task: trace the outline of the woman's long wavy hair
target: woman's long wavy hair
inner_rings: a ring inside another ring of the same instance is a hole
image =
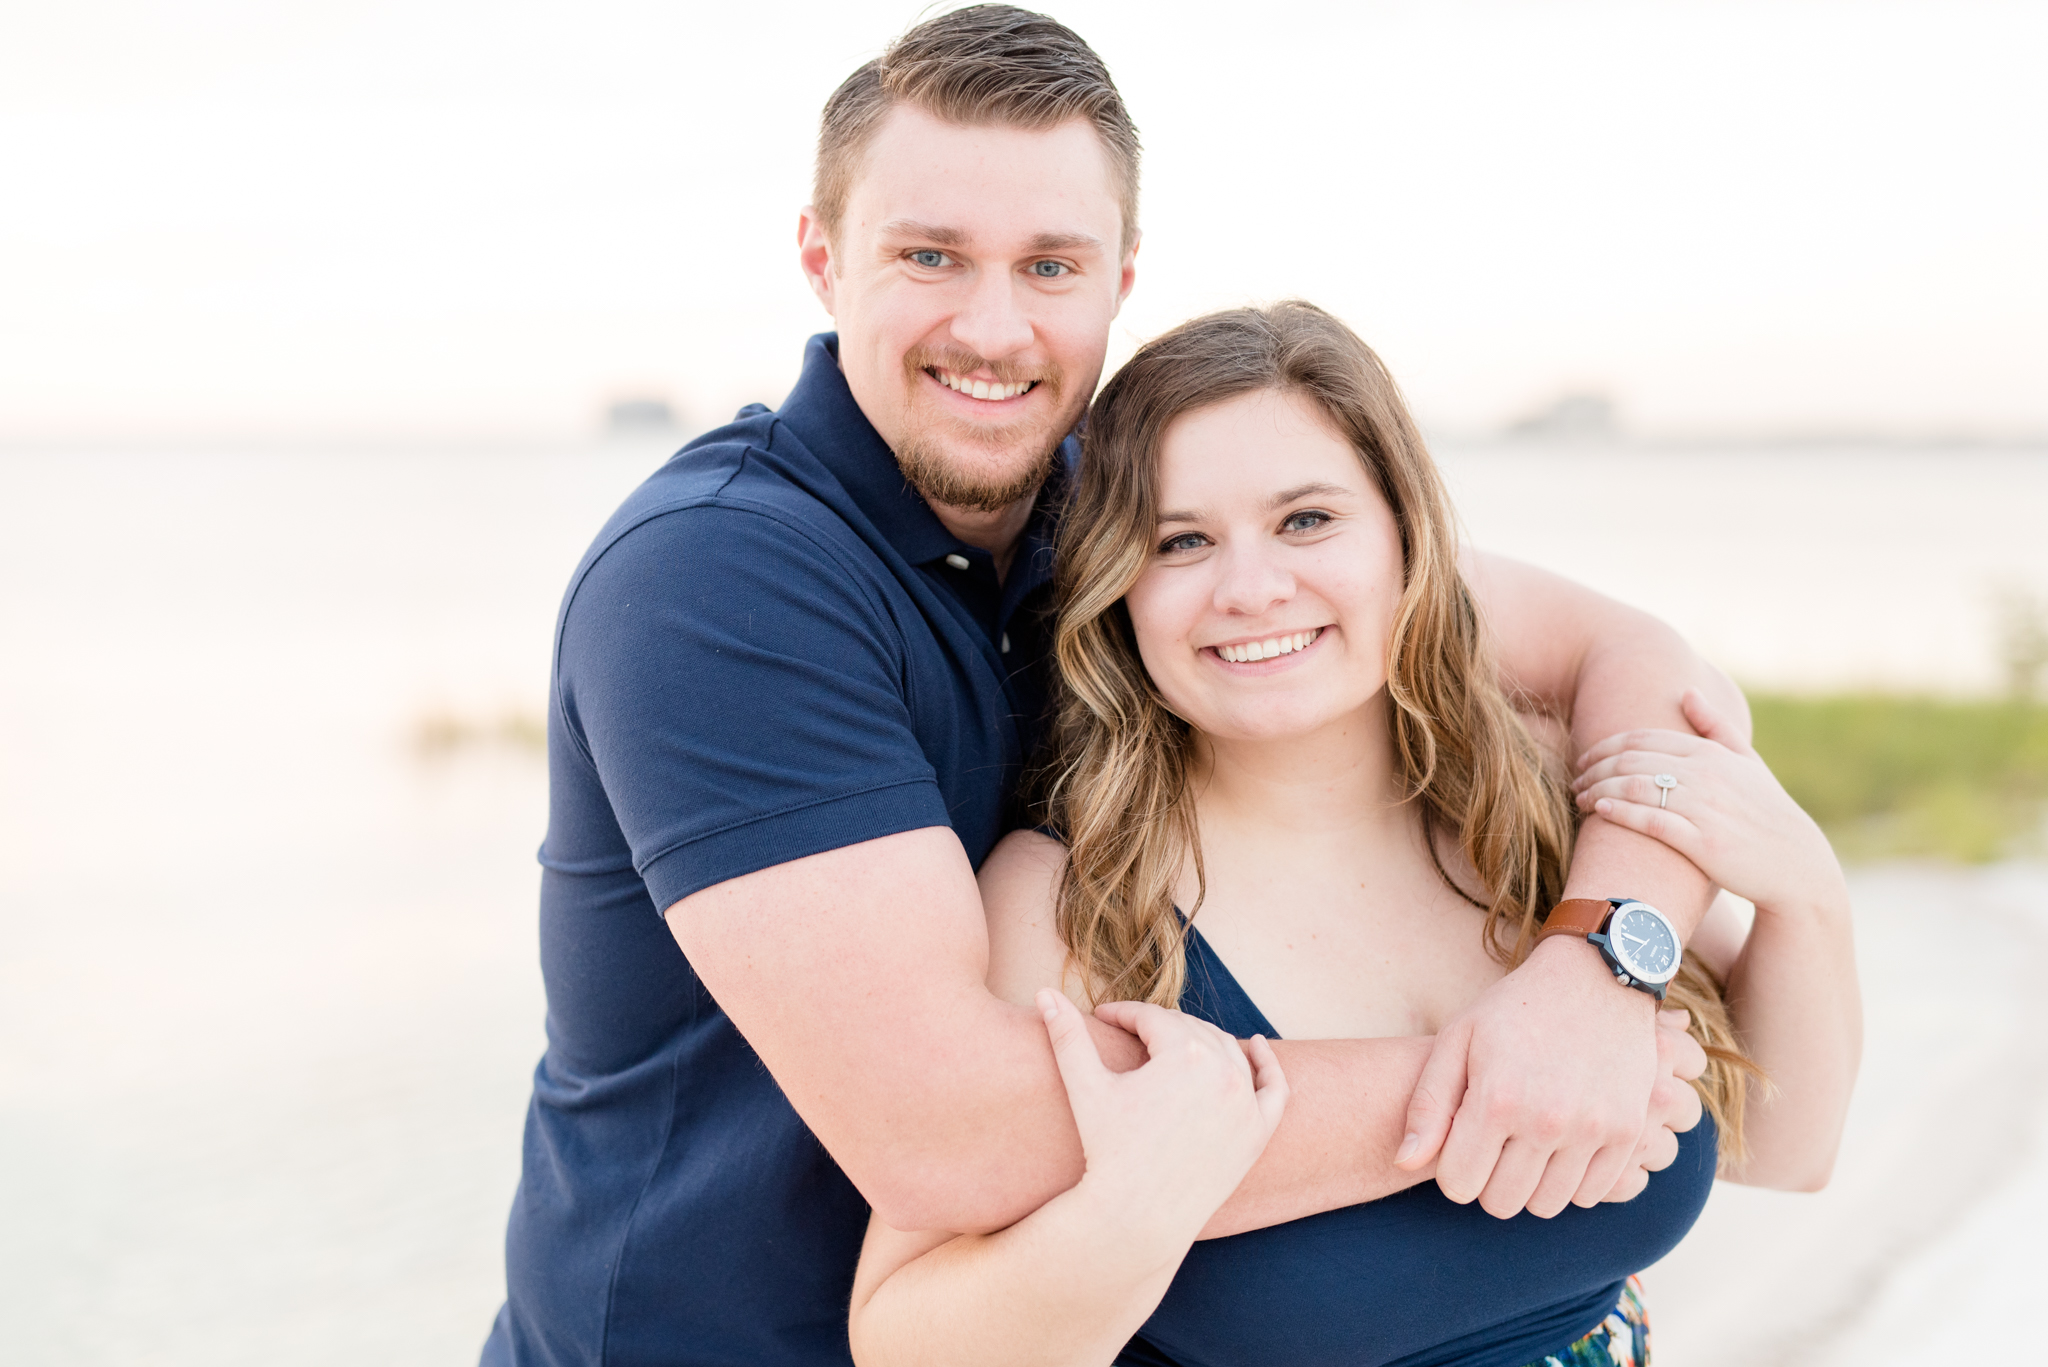
[[[1061,525],[1057,565],[1057,699],[1049,754],[1036,779],[1043,815],[1070,846],[1056,918],[1092,1002],[1130,998],[1175,1007],[1185,978],[1184,924],[1174,909],[1174,888],[1184,862],[1191,859],[1200,903],[1205,884],[1191,772],[1192,728],[1167,706],[1141,663],[1124,598],[1151,558],[1156,529],[1159,448],[1169,425],[1187,414],[1254,391],[1278,391],[1306,397],[1352,445],[1394,514],[1404,551],[1404,587],[1388,645],[1387,688],[1393,748],[1408,801],[1418,804],[1425,840],[1446,884],[1486,913],[1482,933],[1488,952],[1507,967],[1526,959],[1548,910],[1561,899],[1575,835],[1575,813],[1557,764],[1545,755],[1504,695],[1473,597],[1459,571],[1453,514],[1437,470],[1391,377],[1373,351],[1336,318],[1302,301],[1215,313],[1184,324],[1142,347],[1105,387],[1088,414],[1079,487]],[[1667,999],[1691,1012],[1693,1033],[1709,1054],[1709,1070],[1697,1085],[1720,1130],[1723,1159],[1739,1162],[1745,1074],[1755,1071],[1740,1051],[1716,980],[1688,959]],[[1450,842],[1480,883],[1476,892],[1458,886],[1438,856],[1439,840]]]

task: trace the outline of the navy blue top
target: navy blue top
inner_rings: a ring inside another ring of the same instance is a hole
[[[950,825],[978,867],[1006,827],[1006,805],[1043,699],[1044,609],[1051,557],[1046,517],[1035,518],[1004,582],[986,553],[957,541],[913,490],[848,391],[829,333],[810,340],[800,381],[778,413],[756,406],[683,449],[630,496],[601,532],[571,579],[558,624],[549,723],[550,817],[542,852],[541,949],[547,996],[547,1052],[537,1068],[507,1246],[508,1298],[483,1353],[489,1364],[848,1364],[845,1311],[868,1210],[693,973],[660,913],[696,890],[782,862],[910,829]],[[1056,507],[1065,462],[1040,502]]]
[[[1194,1246],[1154,1314],[1118,1360],[1129,1367],[1524,1367],[1560,1350],[1593,1329],[1614,1307],[1625,1279],[1670,1251],[1695,1222],[1712,1188],[1717,1134],[1709,1117],[1679,1140],[1679,1157],[1630,1202],[1582,1209],[1572,1205],[1548,1221],[1523,1213],[1503,1222],[1472,1205],[1453,1204],[1430,1181],[1380,1200]],[[1278,1034],[1202,937],[1190,927],[1184,1009],[1241,1038]]]

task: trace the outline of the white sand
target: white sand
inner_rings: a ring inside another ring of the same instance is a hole
[[[1837,1171],[1828,1189],[1815,1195],[1767,1192],[1721,1184],[1688,1241],[1646,1275],[1659,1367],[1920,1364],[1987,1350],[2002,1360],[2048,1360],[2026,1356],[2027,1306],[2048,1282],[2048,1255],[2041,1242],[2048,1210],[2048,1039],[2033,1008],[2048,945],[2048,866],[2009,865],[1977,872],[1899,866],[1857,871],[1853,881],[1867,1020],[1865,1063]]]

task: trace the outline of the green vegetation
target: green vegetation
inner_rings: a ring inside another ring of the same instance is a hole
[[[2048,790],[2048,704],[2016,700],[1975,701],[1869,694],[1806,697],[1757,693],[1750,695],[1757,751],[1769,762],[1792,796],[1820,821],[1844,859],[1926,855],[1973,863],[2042,850]]]

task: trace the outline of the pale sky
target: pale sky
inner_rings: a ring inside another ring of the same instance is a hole
[[[2047,3],[1444,2],[1423,4],[1062,4],[1051,8],[1103,52],[1146,141],[1144,248],[1113,356],[1188,315],[1223,304],[1299,293],[1339,312],[1387,357],[1426,421],[1442,432],[1484,432],[1572,388],[1611,392],[1630,428],[1652,434],[1850,429],[1908,434],[2048,432]],[[170,436],[555,438],[591,431],[610,396],[661,393],[702,424],[787,390],[805,336],[830,325],[798,275],[793,245],[820,104],[838,81],[917,15],[909,3],[730,5],[453,0],[9,2],[0,15],[0,442]]]

